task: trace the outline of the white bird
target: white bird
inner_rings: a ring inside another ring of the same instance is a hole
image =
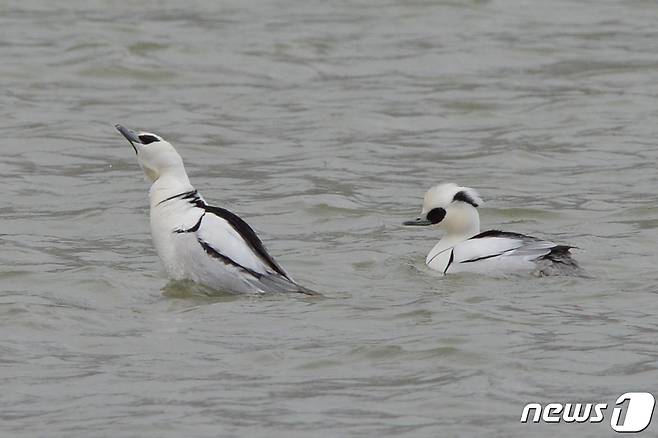
[[[180,156],[171,144],[156,134],[145,132],[138,133],[117,124],[116,129],[128,140],[136,152],[138,161],[151,185],[150,190],[150,223],[153,242],[169,276],[175,280],[191,280],[216,290],[235,293],[293,292],[308,294],[315,294],[310,290],[297,284],[292,278],[269,254],[252,228],[238,216],[223,208],[210,206],[190,183]]]
[[[560,245],[534,237],[516,233],[493,230],[480,233],[480,222],[477,207],[484,202],[474,189],[449,183],[435,186],[428,190],[425,195],[420,217],[415,220],[403,222],[408,226],[434,226],[444,230],[445,234],[429,253],[426,259],[427,266],[444,274],[460,272],[473,272],[493,274],[529,271],[541,275],[579,274],[580,269],[569,253],[572,246]]]

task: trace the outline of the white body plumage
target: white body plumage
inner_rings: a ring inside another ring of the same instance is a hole
[[[442,273],[473,272],[492,274],[532,271],[540,275],[572,274],[580,271],[570,254],[570,246],[558,245],[552,242],[521,234],[492,230],[480,233],[480,222],[477,208],[483,202],[475,190],[450,183],[432,187],[425,195],[420,217],[415,220],[403,223],[410,226],[436,226],[446,231],[446,235],[431,249],[425,261],[429,267]]]
[[[152,185],[150,189],[150,224],[154,244],[168,274],[174,280],[189,279],[216,290],[238,293],[296,292],[310,294],[314,292],[295,283],[291,277],[269,254],[253,230],[238,216],[225,209],[208,205],[190,183],[179,155],[171,145],[155,134],[142,132],[137,133],[117,124],[117,129],[128,139],[137,153],[138,161]]]

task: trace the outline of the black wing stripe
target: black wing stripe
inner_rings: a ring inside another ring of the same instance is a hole
[[[289,280],[291,280],[282,268],[281,268],[267,252],[262,242],[251,227],[242,219],[233,213],[225,209],[218,207],[209,206],[204,203],[202,207],[205,211],[213,214],[227,221],[240,235],[264,262],[272,269],[276,272]]]
[[[220,253],[207,243],[200,239],[197,239],[200,244],[204,250],[208,255],[221,261],[227,265],[230,265],[238,268],[250,274],[259,280],[263,275],[239,264],[230,258]]]
[[[158,205],[170,200],[177,198],[183,199],[197,207],[205,210],[205,212],[211,213],[227,221],[238,233],[243,239],[265,264],[275,272],[292,281],[282,268],[280,267],[268,253],[263,244],[254,231],[247,223],[238,216],[226,209],[207,205],[199,195],[197,190],[190,191],[178,194],[161,201]],[[199,223],[189,231],[197,231]],[[177,232],[188,232],[186,230],[176,231]]]
[[[476,239],[491,237],[513,238],[520,239],[535,240],[539,240],[537,238],[518,233],[510,232],[506,232],[498,230],[488,230],[470,238],[469,240]]]
[[[475,262],[491,258],[496,257],[515,250],[519,248],[514,248],[498,253],[476,258],[463,261],[459,262],[462,263],[468,263]]]

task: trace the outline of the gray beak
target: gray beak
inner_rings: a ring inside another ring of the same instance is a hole
[[[419,217],[414,220],[409,221],[405,221],[402,225],[407,226],[428,226],[433,224],[429,220]]]
[[[138,136],[134,131],[127,128],[119,124],[114,125],[118,131],[130,142],[134,149],[137,154],[137,150],[134,143],[137,143],[142,144],[142,143]]]

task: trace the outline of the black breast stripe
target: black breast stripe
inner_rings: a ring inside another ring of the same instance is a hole
[[[176,198],[188,199],[197,195],[197,190],[191,190],[193,191],[184,192],[170,197],[165,199],[164,200],[159,202],[157,205],[159,205],[165,202],[172,200]]]
[[[221,261],[227,265],[230,265],[242,270],[250,274],[259,280],[263,275],[239,264],[230,258],[222,254],[216,250],[211,246],[202,240],[201,239],[197,239],[199,243],[208,255]]]
[[[451,252],[449,261],[444,271],[444,275],[446,274],[449,267],[450,267],[454,260],[454,247]]]
[[[436,258],[436,257],[445,252],[449,249],[454,249],[451,247],[439,252],[440,253],[435,254],[430,260],[425,263],[428,265]],[[451,257],[452,259],[452,254]]]
[[[194,226],[188,229],[178,229],[174,230],[174,233],[185,233],[196,232],[199,228],[201,224],[201,222],[205,214],[205,213],[201,215],[201,216],[197,222]]]
[[[196,207],[204,209],[206,213],[211,213],[227,221],[238,233],[249,246],[268,267],[288,280],[292,281],[285,272],[274,260],[266,250],[262,242],[251,227],[243,220],[238,216],[226,209],[207,205],[199,195],[197,189],[172,196],[158,203],[158,205],[170,200],[177,198],[187,201]],[[195,226],[187,230],[175,230],[174,232],[179,233],[192,232],[197,231],[200,225],[201,219]]]

